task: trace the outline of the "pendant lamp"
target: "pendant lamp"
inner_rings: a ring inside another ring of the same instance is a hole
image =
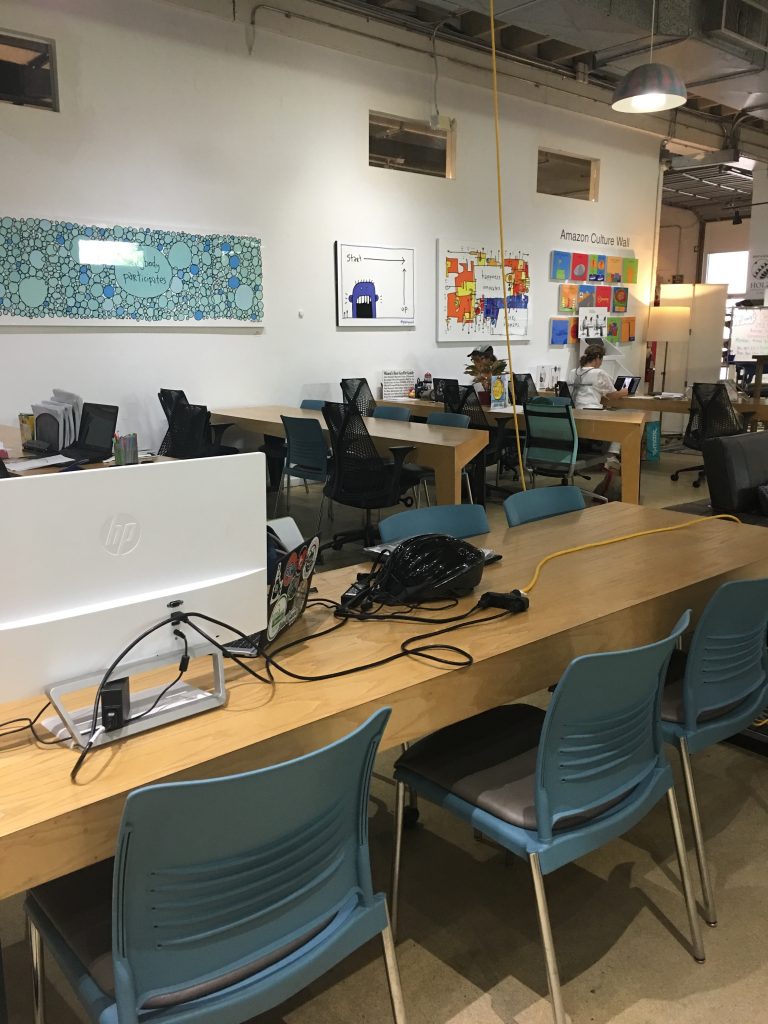
[[[653,62],[653,50],[656,19],[656,0],[654,0],[652,14],[651,37],[649,63],[638,66],[626,74],[616,86],[612,102],[612,109],[624,113],[645,113],[669,110],[684,104],[687,99],[686,86],[676,71],[670,66]]]

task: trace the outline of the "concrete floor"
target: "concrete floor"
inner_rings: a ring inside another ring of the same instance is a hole
[[[554,873],[546,881],[566,1007],[574,1024],[735,1024],[768,1021],[768,944],[765,937],[768,890],[765,851],[768,845],[768,760],[727,745],[720,745],[693,758],[720,919],[717,929],[705,929],[707,964],[697,965],[687,951],[687,926],[665,804],[660,804],[637,828],[604,849]],[[526,864],[474,839],[470,831],[439,810],[423,804],[420,826],[405,834],[399,960],[409,1024],[548,1024],[551,1020],[532,889]],[[279,1010],[259,1018],[261,1024],[364,1024],[391,1020],[379,944],[375,941]],[[0,902],[0,928],[8,980],[11,1024],[32,1022],[28,955],[24,941],[20,898]],[[668,474],[677,466],[692,463],[690,456],[664,456],[660,465],[643,467],[642,502],[661,507],[702,497],[685,478],[673,485]],[[371,806],[371,848],[376,884],[386,889],[390,860],[392,787],[375,781]],[[51,1024],[75,1024],[83,1020],[62,978],[49,969],[48,1020]],[[319,499],[317,487],[306,497],[296,488],[292,511],[305,529],[313,528]],[[328,567],[357,559],[353,548],[328,558]],[[355,519],[339,509],[335,528],[352,525]],[[385,755],[378,766],[386,773],[392,759]],[[501,515],[500,505],[490,503],[491,518]],[[681,785],[679,791],[683,814],[687,812]]]

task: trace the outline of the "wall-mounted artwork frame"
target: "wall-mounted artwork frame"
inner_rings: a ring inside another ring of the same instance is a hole
[[[384,247],[335,242],[337,327],[355,328],[415,326],[415,254],[412,248]]]
[[[438,244],[437,294],[437,342],[478,342],[506,337],[504,306],[499,247],[440,240]],[[527,254],[520,252],[514,255],[507,252],[504,260],[510,340],[521,342],[528,337],[529,315],[530,275]]]
[[[261,239],[225,234],[195,234],[168,228],[84,225],[69,221],[0,216],[0,325],[50,326],[184,326],[229,327],[260,326],[264,315]]]

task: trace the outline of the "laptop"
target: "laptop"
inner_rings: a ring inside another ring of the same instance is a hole
[[[77,440],[74,444],[63,449],[60,454],[77,462],[101,463],[113,455],[113,443],[118,413],[118,406],[90,403],[83,403]]]
[[[458,386],[458,380],[449,378],[435,377],[433,380],[433,400],[436,402],[444,402],[444,387],[445,383],[454,384]]]
[[[616,378],[615,385],[616,390],[620,390],[627,388],[630,396],[635,394],[640,383],[640,376],[620,375]]]
[[[538,392],[532,376],[530,373],[519,374],[513,374],[514,380],[515,405],[524,405],[525,403],[538,396]]]
[[[320,536],[314,536],[309,540],[305,540],[282,558],[276,569],[273,582],[269,588],[267,612],[267,627],[262,631],[224,645],[224,652],[244,657],[255,657],[264,653],[267,646],[271,644],[303,614],[311,587],[320,546]]]
[[[565,381],[559,380],[556,384],[556,393],[557,397],[570,400],[573,405],[573,396],[571,392],[569,384]]]

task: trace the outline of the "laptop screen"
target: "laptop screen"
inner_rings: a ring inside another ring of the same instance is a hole
[[[89,403],[83,403],[79,433],[77,442],[78,446],[100,451],[111,452],[118,414],[118,406]]]
[[[634,395],[639,385],[641,377],[637,376],[625,375],[621,375],[616,378],[615,385],[616,390],[621,390],[627,387],[629,395]]]

